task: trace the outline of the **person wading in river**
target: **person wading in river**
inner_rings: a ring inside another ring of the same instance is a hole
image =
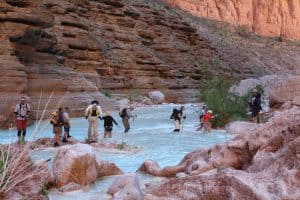
[[[112,136],[113,122],[115,125],[119,125],[118,124],[115,120],[111,115],[109,111],[106,111],[105,114],[105,116],[100,119],[103,120],[104,120],[104,138],[109,137],[107,138],[112,138]]]
[[[180,111],[178,109],[174,108],[172,113],[170,117],[171,120],[172,118],[174,123],[175,129],[174,128],[173,132],[179,132],[180,130],[180,118],[181,120]]]
[[[64,109],[60,108],[57,110],[59,111],[53,112],[51,117],[50,122],[53,126],[54,142],[54,147],[60,146],[59,145],[59,140],[62,134],[62,128],[64,123],[63,110]]]
[[[124,133],[127,133],[130,129],[130,125],[129,120],[131,117],[134,121],[135,117],[137,117],[136,115],[132,114],[132,110],[135,108],[131,107],[127,106],[129,107],[126,107],[120,110],[122,111],[119,112],[119,116],[122,118],[122,122],[124,127]]]
[[[210,110],[209,110],[204,114],[203,119],[204,131],[205,133],[209,133],[211,130],[211,121],[210,123],[211,119],[212,119],[218,116],[216,115],[212,115],[212,111]]]
[[[18,134],[18,142],[24,142],[25,140],[26,131],[27,125],[28,114],[29,114],[31,110],[30,105],[26,103],[26,98],[21,96],[20,101],[15,107],[14,113],[15,115],[16,123]]]
[[[88,106],[85,111],[85,118],[88,119],[89,124],[88,131],[87,143],[97,142],[98,140],[98,127],[99,121],[98,123],[99,117],[101,120],[102,111],[98,101],[95,100],[90,103],[92,104]]]
[[[69,109],[70,108],[66,107],[64,112],[63,113],[64,122],[63,126],[64,128],[64,133],[63,142],[68,142],[67,139],[68,138],[70,138],[71,137],[69,133],[70,131],[71,121],[70,123]]]

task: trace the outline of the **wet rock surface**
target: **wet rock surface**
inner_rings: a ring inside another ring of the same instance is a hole
[[[220,145],[207,149],[201,149],[187,154],[183,160],[176,166],[159,169],[157,164],[152,164],[147,161],[143,164],[142,168],[144,172],[157,176],[174,176],[174,171],[178,172],[185,172],[188,176],[176,178],[171,178],[168,182],[158,186],[150,186],[146,192],[160,198],[164,198],[168,197],[178,199],[205,199],[209,198],[220,199],[298,199],[300,196],[299,185],[299,150],[298,152],[300,133],[300,107],[294,107],[290,109],[282,112],[275,112],[273,117],[267,122],[245,132],[243,131],[232,140]]]

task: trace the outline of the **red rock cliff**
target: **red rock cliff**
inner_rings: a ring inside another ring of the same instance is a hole
[[[235,0],[162,0],[173,6],[175,6],[191,13],[194,15],[212,19],[225,21],[235,25],[248,27],[248,29],[257,34],[268,36],[280,36],[292,39],[300,39],[300,0],[249,0],[245,1]]]

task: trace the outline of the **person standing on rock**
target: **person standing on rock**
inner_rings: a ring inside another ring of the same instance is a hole
[[[105,116],[100,119],[103,120],[104,120],[104,138],[109,137],[107,138],[112,138],[112,136],[113,122],[115,125],[119,125],[118,124],[115,120],[111,115],[109,111],[106,111],[105,114]]]
[[[71,122],[70,124],[69,108],[67,107],[65,107],[65,109],[63,113],[64,123],[63,125],[64,129],[64,133],[63,142],[68,142],[67,139],[68,138],[70,138],[71,137],[69,131],[70,133],[70,128]]]
[[[261,104],[261,94],[255,89],[253,89],[252,94],[252,96],[248,103],[251,110],[252,122],[256,123],[260,123],[259,113],[262,109]]]
[[[122,119],[122,122],[124,126],[124,133],[126,133],[130,130],[130,126],[129,119],[132,117],[134,121],[134,118],[137,116],[132,114],[132,110],[135,108],[131,107],[128,106],[128,107],[123,108],[120,112],[119,114]]]
[[[64,117],[63,115],[64,113],[62,108],[59,108],[58,111],[54,112],[53,112],[51,117],[50,122],[53,126],[54,142],[54,147],[60,146],[59,145],[59,140],[62,134],[62,128],[64,124]]]
[[[179,132],[180,130],[180,118],[181,120],[180,111],[178,109],[174,108],[172,113],[170,117],[171,120],[172,118],[174,123],[175,129],[174,128],[173,132]]]
[[[17,129],[18,133],[18,143],[26,141],[25,140],[25,138],[27,126],[28,113],[29,114],[31,110],[30,105],[26,103],[26,99],[25,97],[21,97],[20,100],[20,102],[16,104],[14,112],[15,116]]]
[[[99,121],[98,123],[99,117],[101,120],[102,111],[98,101],[97,100],[93,100],[90,105],[86,108],[85,113],[85,118],[88,119],[89,125],[88,130],[88,134],[87,143],[97,142],[98,140],[98,127]]]

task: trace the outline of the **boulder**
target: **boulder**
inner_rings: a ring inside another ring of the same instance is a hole
[[[229,92],[235,94],[239,96],[243,96],[248,94],[252,89],[256,88],[256,86],[260,86],[262,87],[264,91],[264,95],[266,95],[268,96],[271,90],[277,83],[285,78],[286,77],[274,75],[267,75],[259,78],[258,79],[250,78],[242,80],[238,85],[233,85],[229,90]]]
[[[60,148],[57,154],[54,159],[53,166],[53,171],[55,182],[57,187],[61,187],[68,184],[73,182],[78,184],[84,186],[88,185],[94,182],[97,178],[98,173],[97,169],[98,165],[96,159],[96,157],[93,151],[91,146],[84,144],[76,144],[74,145]]]
[[[97,167],[98,177],[110,176],[114,175],[118,175],[123,174],[123,171],[117,167],[114,163],[111,163],[107,161],[99,161]]]
[[[246,134],[249,130],[254,129],[258,126],[258,124],[249,122],[241,121],[234,121],[236,122],[232,122],[228,124],[225,128],[227,132],[227,133],[236,135],[237,134],[244,134],[244,133]]]
[[[124,98],[118,101],[118,102],[120,110],[122,110],[124,108],[128,107],[130,103],[129,99]]]
[[[114,197],[113,198],[113,199],[118,200],[142,200],[142,191],[141,191],[139,182],[138,178],[136,174],[132,173],[133,174],[128,174],[117,177],[112,184],[108,190],[107,193]]]
[[[300,96],[300,76],[289,76],[274,85],[270,92],[270,105],[275,105],[279,104],[280,105],[287,101],[293,101],[294,98],[298,96]]]
[[[156,104],[160,104],[164,102],[165,100],[165,96],[161,91],[155,90],[157,91],[152,91],[148,93],[148,95],[151,101]]]

